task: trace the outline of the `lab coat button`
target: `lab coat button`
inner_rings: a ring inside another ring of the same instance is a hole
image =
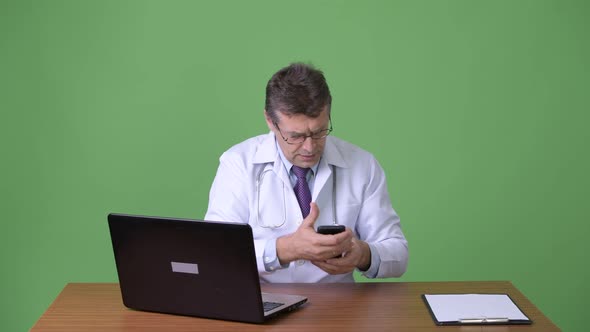
[[[299,266],[303,265],[304,263],[305,265],[305,260],[297,260],[296,264]]]

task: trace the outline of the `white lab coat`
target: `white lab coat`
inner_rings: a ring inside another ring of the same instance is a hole
[[[232,147],[220,157],[220,164],[210,192],[208,210],[204,219],[213,220],[249,223],[253,231],[257,263],[261,282],[354,282],[352,274],[330,275],[307,261],[292,262],[288,268],[269,272],[264,269],[263,254],[267,241],[275,241],[278,237],[295,232],[303,218],[287,172],[278,152],[273,132],[246,140]],[[332,136],[328,136],[313,185],[312,200],[317,203],[320,213],[315,226],[332,224],[335,211],[337,222],[353,230],[357,237],[375,247],[381,260],[376,278],[400,277],[406,270],[408,255],[407,242],[400,227],[399,218],[392,207],[383,170],[372,155],[358,147]],[[333,182],[333,169],[336,169],[336,211],[332,208]],[[257,191],[257,182],[262,175],[261,191]],[[284,223],[279,228],[261,227],[261,225],[276,226]]]

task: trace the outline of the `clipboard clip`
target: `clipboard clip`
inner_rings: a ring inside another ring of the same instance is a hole
[[[506,318],[502,318],[498,317],[499,318],[463,318],[459,319],[459,323],[464,324],[478,324],[497,323],[508,323],[510,319]]]

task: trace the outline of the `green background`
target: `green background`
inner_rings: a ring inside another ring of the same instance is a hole
[[[589,284],[588,203],[589,193],[590,4],[585,1],[32,1],[0,1],[1,212],[0,249],[1,264],[0,329],[6,331],[29,330],[67,282],[113,282],[117,280],[106,220],[109,211],[195,218],[204,217],[210,187],[221,152],[241,140],[267,131],[262,115],[265,83],[276,70],[294,61],[310,62],[325,71],[333,96],[334,134],[374,153],[387,173],[390,192],[410,245],[410,264],[402,281],[509,280],[564,331],[587,330]]]

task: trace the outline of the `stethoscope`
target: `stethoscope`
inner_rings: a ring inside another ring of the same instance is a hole
[[[256,182],[256,219],[257,225],[264,228],[275,229],[282,227],[286,222],[287,218],[286,205],[286,194],[285,185],[283,181],[281,181],[282,185],[283,211],[283,215],[282,222],[276,225],[265,225],[264,222],[261,222],[260,211],[260,196],[261,188],[263,181],[265,177],[268,172],[274,172],[272,168],[265,167],[259,171]],[[333,224],[336,225],[337,223],[336,210],[336,168],[331,166],[332,174],[332,210]]]

